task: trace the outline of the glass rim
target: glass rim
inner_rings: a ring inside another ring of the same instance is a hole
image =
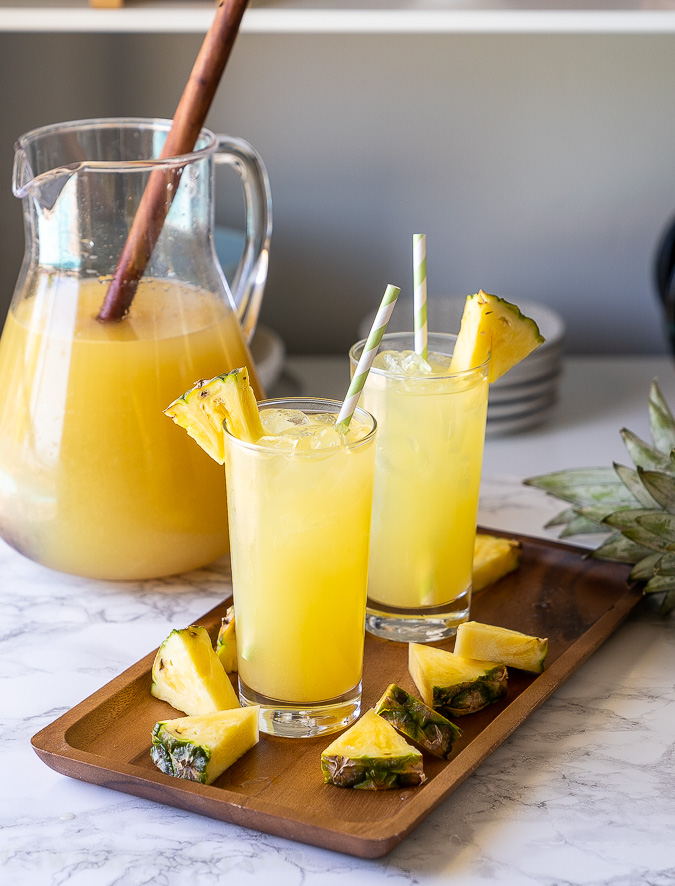
[[[322,456],[347,451],[352,451],[368,444],[374,439],[377,429],[377,422],[373,414],[358,405],[354,411],[354,416],[359,421],[359,413],[370,421],[371,427],[366,435],[354,441],[349,441],[340,447],[329,447],[316,449],[302,450],[280,449],[276,447],[243,440],[231,433],[224,422],[223,427],[226,438],[242,448],[259,453],[273,453],[278,455],[307,458]],[[338,413],[342,405],[342,401],[332,399],[307,396],[272,398],[257,402],[259,410],[266,408],[289,408],[300,409],[299,404],[316,404],[315,413],[326,412],[333,412]]]
[[[488,354],[487,358],[481,363],[467,369],[429,375],[412,375],[372,366],[368,372],[384,377],[407,379],[416,379],[423,378],[432,381],[466,377],[470,375],[487,369],[492,355]],[[399,339],[408,338],[414,343],[414,331],[399,331],[384,334],[378,347],[377,353],[384,349],[385,342]],[[349,360],[355,366],[360,358],[355,354],[358,349],[362,351],[368,339],[364,338],[353,344],[349,350]],[[433,338],[439,338],[456,344],[457,334],[444,332],[428,331],[428,342]],[[450,356],[452,352],[442,351],[435,350],[445,356]],[[414,350],[413,346],[410,350]]]
[[[72,132],[82,129],[117,130],[145,128],[168,133],[172,125],[172,120],[167,118],[118,116],[85,118],[40,126],[23,133],[15,142],[15,152],[21,151],[25,152],[30,144],[40,138],[62,132]],[[140,171],[159,168],[173,168],[187,165],[214,153],[218,147],[218,138],[209,128],[202,127],[196,141],[203,138],[207,142],[204,146],[185,153],[164,158],[151,158],[140,160],[102,160],[86,159],[69,164],[63,164],[49,172],[67,171],[108,170]]]

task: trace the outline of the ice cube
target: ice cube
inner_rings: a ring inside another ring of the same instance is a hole
[[[432,370],[431,366],[419,355],[412,350],[405,350],[397,351],[385,350],[376,355],[373,365],[376,369],[381,369],[397,375],[415,376],[431,374]]]
[[[297,426],[290,426],[282,431],[281,435],[287,438],[293,439],[297,441],[301,444],[301,448],[307,448],[301,443],[305,439],[312,436],[314,432],[312,428],[301,427]]]
[[[400,371],[400,361],[399,352],[389,351],[381,351],[375,357],[373,363],[374,368],[397,373]]]
[[[313,424],[320,425],[327,425],[334,428],[337,418],[337,414],[333,413],[314,413],[311,418]]]
[[[347,435],[349,442],[356,442],[367,436],[371,428],[368,424],[361,422],[354,418],[350,423]]]
[[[281,409],[270,407],[261,410],[260,413],[261,420],[266,433],[271,435],[283,433],[287,429],[296,427],[302,425],[309,424],[310,420],[301,410]]]
[[[420,355],[414,352],[408,352],[401,360],[401,369],[404,374],[411,376],[430,375],[432,372],[432,368],[426,360]]]
[[[428,356],[430,364],[434,374],[445,375],[449,374],[450,366],[452,357],[449,355],[437,353],[430,354]]]
[[[256,441],[259,446],[288,451],[297,449],[298,445],[298,439],[285,435],[266,435],[261,437]]]
[[[316,431],[312,436],[309,445],[311,449],[325,449],[339,447],[342,445],[342,438],[334,428],[326,427]]]
[[[311,418],[301,410],[288,409],[283,411],[288,421],[292,424],[296,426],[308,425],[311,424]]]

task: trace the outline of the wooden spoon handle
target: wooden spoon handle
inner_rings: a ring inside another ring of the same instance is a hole
[[[191,152],[203,125],[235,40],[248,0],[221,0],[212,24],[206,35],[176,110],[171,127],[160,155],[160,160]],[[100,321],[121,320],[127,313],[158,238],[180,181],[182,168],[167,169],[159,168],[152,172],[140,202],[114,275],[98,315]]]

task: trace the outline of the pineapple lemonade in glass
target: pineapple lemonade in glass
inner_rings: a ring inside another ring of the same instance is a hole
[[[340,730],[360,714],[370,522],[374,474],[376,422],[367,411],[355,407],[343,425],[345,404],[315,398],[257,401],[245,367],[197,384],[163,410],[217,462],[225,464],[240,700],[243,704],[260,706],[260,730],[284,737],[308,737]]]
[[[337,434],[334,426],[340,403],[313,399],[265,401],[259,405],[265,435],[250,444],[225,431],[226,467],[240,695],[243,703],[261,705],[261,730],[281,736],[308,736],[337,731],[350,723],[360,712],[369,535],[374,468],[376,425],[373,417],[357,408],[346,435]]]
[[[414,333],[393,333],[385,335],[363,390],[362,405],[377,418],[378,436],[371,536],[366,629],[377,636],[405,642],[431,642],[453,635],[458,625],[468,619],[471,597],[472,566],[488,399],[488,358],[473,368],[459,372],[449,369],[456,338],[453,334],[428,333],[428,360],[414,353]],[[352,367],[356,364],[365,343],[359,342],[349,351]]]

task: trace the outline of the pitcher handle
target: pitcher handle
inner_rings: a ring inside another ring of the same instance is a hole
[[[216,135],[218,152],[215,156],[216,163],[232,165],[240,178],[244,194],[246,217],[246,236],[244,248],[231,287],[245,341],[250,342],[256,327],[267,277],[269,261],[269,250],[272,228],[272,215],[271,196],[267,172],[261,157],[250,143],[242,139],[223,135]]]

